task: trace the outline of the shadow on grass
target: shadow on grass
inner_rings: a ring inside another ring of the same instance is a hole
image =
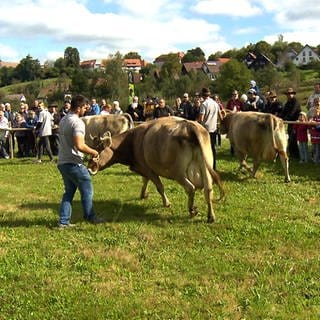
[[[98,216],[104,218],[106,223],[142,222],[155,225],[160,226],[173,222],[185,221],[188,217],[174,215],[170,214],[170,208],[163,208],[160,203],[154,209],[154,204],[150,203],[150,207],[147,213],[147,208],[143,206],[132,204],[131,201],[137,201],[136,199],[125,202],[115,199],[109,199],[111,200],[98,201],[94,201],[94,207]],[[17,218],[10,216],[10,214],[3,213],[3,217],[0,221],[0,227],[31,227],[37,225],[42,226],[46,226],[50,228],[56,228],[58,221],[58,217],[59,203],[37,202],[32,203],[25,203],[20,206],[20,210],[25,211],[27,216],[28,212],[33,212],[32,217],[28,218]],[[73,201],[73,210],[71,220],[72,223],[80,223],[84,221],[82,211],[81,201]],[[54,212],[54,216],[46,214],[46,216],[39,216],[34,214],[38,210],[40,214],[44,211]],[[161,210],[161,214],[154,212],[160,210]],[[144,202],[149,200],[140,200]]]
[[[229,151],[224,150],[217,154],[217,170],[221,177],[223,181],[240,181],[252,179],[249,174],[250,173],[244,171],[242,172],[239,171],[239,161],[235,156],[231,156]],[[310,161],[307,163],[299,163],[299,160],[293,159],[289,159],[289,171],[292,181],[296,181],[299,182],[301,178],[313,181],[320,181],[320,176],[319,171],[320,165],[314,163]],[[263,171],[274,176],[279,177],[280,181],[284,181],[284,170],[281,163],[279,156],[275,162],[271,161],[262,161],[257,172],[258,176]],[[225,163],[229,164],[230,163],[234,164],[234,169],[230,171],[226,171],[224,168]],[[253,166],[251,158],[248,158],[248,164],[251,168]],[[263,179],[262,177],[257,179]]]

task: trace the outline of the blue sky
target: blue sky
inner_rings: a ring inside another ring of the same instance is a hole
[[[41,63],[62,57],[66,47],[71,46],[79,50],[81,60],[107,58],[118,51],[123,54],[134,50],[150,63],[160,54],[187,50],[199,47],[204,51],[207,57],[212,53],[241,47],[263,40],[273,44],[281,33],[287,42],[296,41],[313,46],[320,44],[319,32],[320,0],[288,0],[284,1],[274,0],[221,0],[78,0],[1,0],[0,5],[0,59],[9,62],[18,62],[29,54],[35,59],[39,59]]]

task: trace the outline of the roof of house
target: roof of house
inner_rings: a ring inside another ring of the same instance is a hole
[[[143,65],[143,61],[141,59],[135,58],[137,59],[124,59],[124,65],[127,67],[140,67],[140,69]]]
[[[14,68],[18,66],[17,65],[20,63],[16,62],[7,62],[0,60],[0,68],[3,67],[10,67]]]
[[[300,51],[297,55],[297,56],[301,54],[301,53],[307,49],[309,49],[315,53],[317,55],[318,55],[317,48],[314,48],[307,44],[300,50]]]
[[[202,69],[204,62],[200,61],[196,61],[198,62],[189,62],[183,63],[183,66],[187,72],[190,72],[192,70],[197,70]]]
[[[218,61],[222,64],[226,63],[230,61],[230,58],[218,58],[217,61]]]
[[[80,66],[83,67],[91,67],[95,65],[96,63],[96,59],[92,59],[94,60],[87,60],[80,62]]]

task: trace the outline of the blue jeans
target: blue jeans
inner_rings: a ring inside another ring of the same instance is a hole
[[[69,224],[71,216],[72,210],[72,203],[75,193],[78,187],[80,193],[82,206],[83,208],[84,219],[88,220],[92,219],[95,215],[93,208],[93,189],[91,177],[87,169],[84,165],[69,163],[71,164],[59,164],[58,167],[63,179],[65,190],[62,199],[60,207],[60,224]]]
[[[300,161],[307,162],[308,160],[308,146],[307,142],[298,142],[299,151],[300,157]]]

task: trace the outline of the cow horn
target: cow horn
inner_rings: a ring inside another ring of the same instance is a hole
[[[92,160],[96,163],[98,163],[100,158],[99,153],[97,156],[92,158]]]
[[[89,136],[91,140],[94,140],[98,137],[94,136],[96,137],[93,137],[90,132]]]
[[[110,131],[108,131],[104,133],[102,137],[99,138],[101,139],[99,140],[104,141],[108,139],[111,139],[111,135]]]

